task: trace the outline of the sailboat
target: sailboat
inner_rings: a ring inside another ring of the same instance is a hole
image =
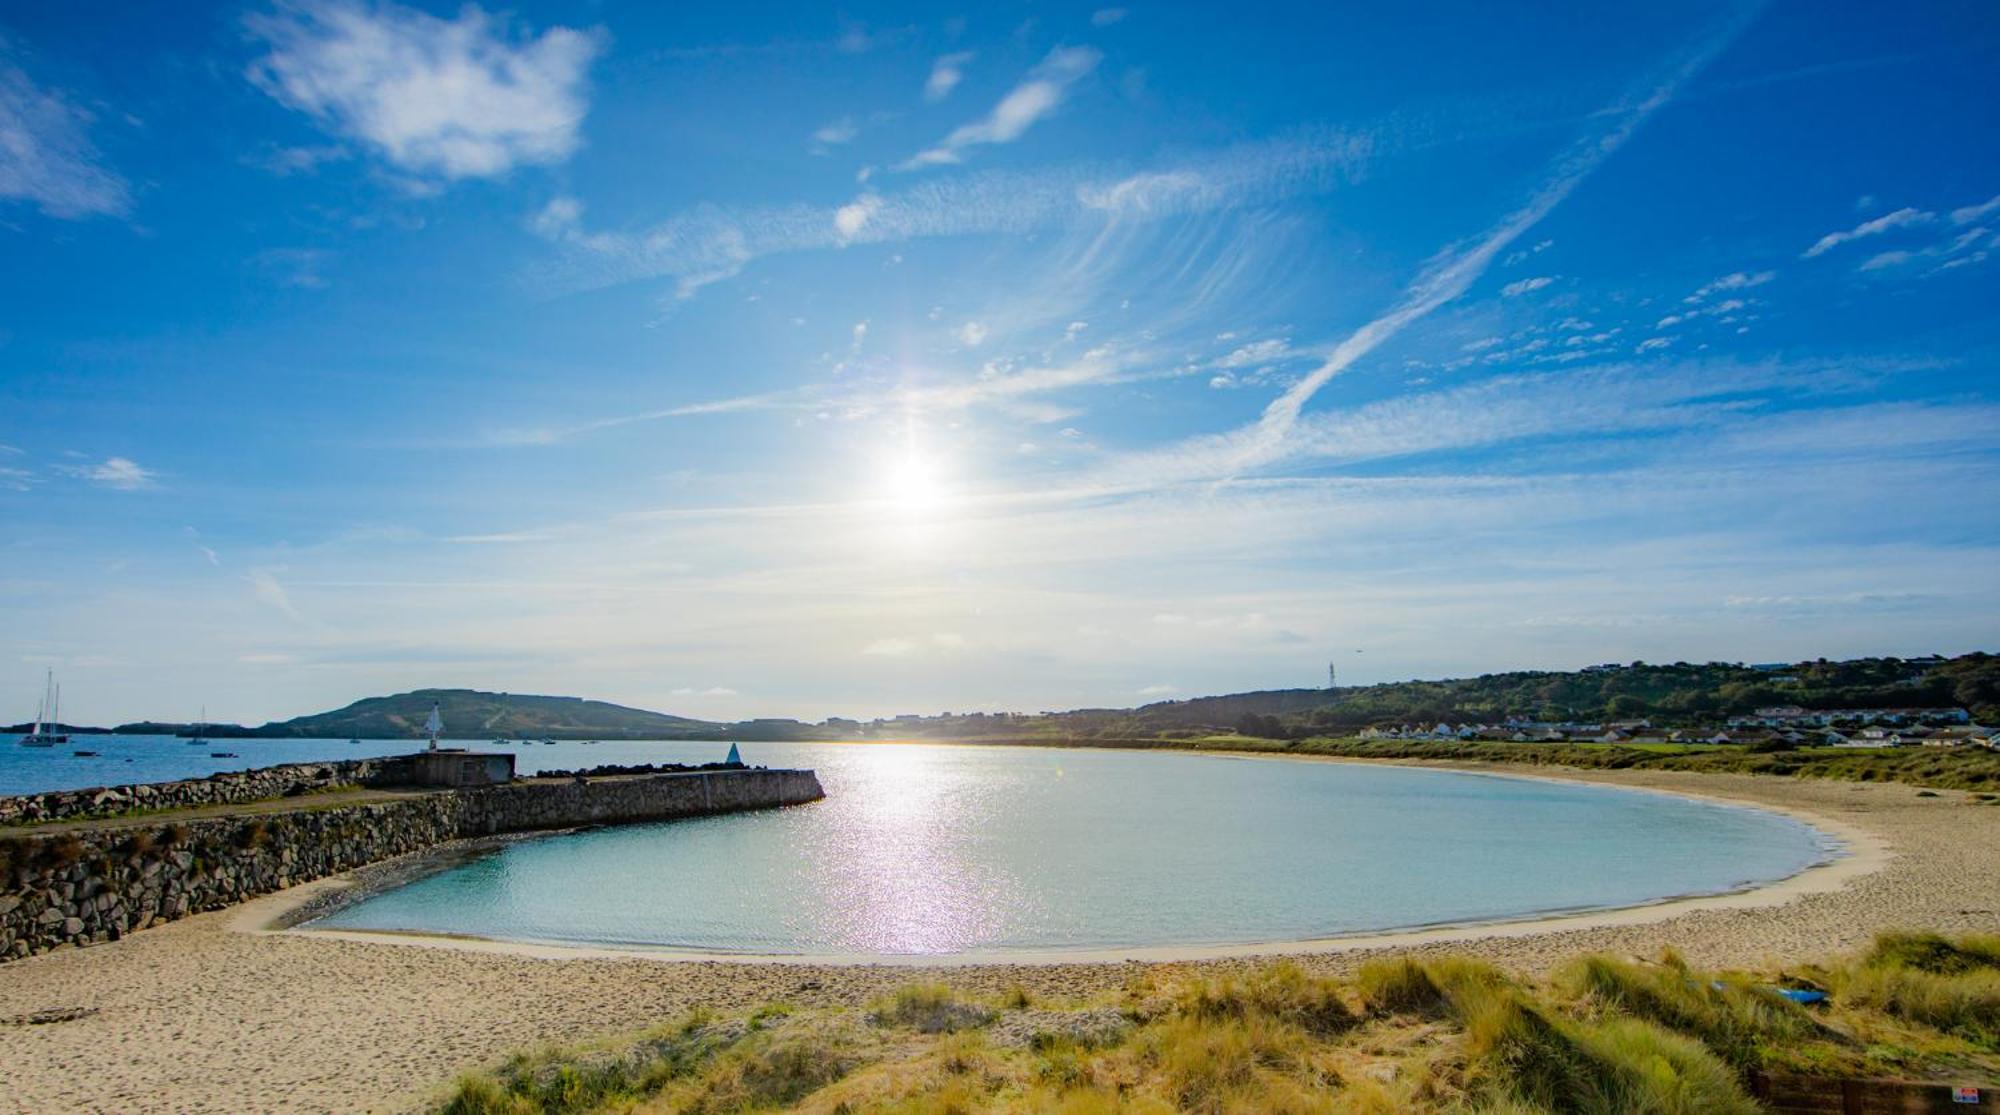
[[[425,725],[425,730],[429,737],[429,750],[437,751],[439,738],[443,730],[443,724],[438,703],[434,702],[433,706]]]
[[[68,742],[68,735],[59,731],[61,725],[59,716],[60,688],[53,680],[53,673],[50,667],[45,682],[45,692],[31,731],[19,741],[23,746],[45,748]]]
[[[204,745],[207,741],[204,737],[206,725],[206,713],[204,705],[201,712],[201,719],[194,727],[191,735],[187,742],[191,745]]]

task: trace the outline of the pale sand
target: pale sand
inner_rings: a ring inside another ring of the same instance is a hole
[[[932,977],[990,993],[1018,984],[1043,997],[1081,996],[1121,987],[1142,963],[995,963],[941,967],[730,962],[429,939],[264,931],[259,928],[308,897],[343,884],[332,879],[139,933],[119,942],[0,965],[0,1110],[28,1112],[399,1111],[419,1107],[459,1070],[492,1062],[514,1049],[644,1026],[703,1004],[726,1012],[778,998],[806,1006],[853,1004],[911,979]],[[1585,950],[1650,955],[1671,944],[1698,965],[1731,966],[1816,957],[1863,944],[1878,929],[1903,926],[1955,931],[2000,929],[2000,809],[1951,790],[1924,798],[1912,787],[1680,772],[1562,772],[1562,778],[1688,793],[1793,812],[1847,842],[1851,855],[1779,885],[1748,893],[1561,919],[1212,952],[1288,953],[1315,970],[1345,970],[1380,950],[1474,953],[1532,973]],[[30,1026],[10,1020],[51,1008],[86,1008],[98,1012],[72,1021]],[[1225,970],[1255,962],[1243,955],[1162,965]]]

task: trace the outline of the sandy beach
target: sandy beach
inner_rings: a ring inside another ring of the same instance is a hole
[[[1109,956],[1095,962],[957,964],[950,966],[730,962],[468,942],[265,930],[285,910],[342,883],[326,880],[85,950],[64,950],[0,966],[1,1110],[25,1112],[405,1111],[419,1108],[458,1072],[522,1047],[647,1025],[701,1004],[725,1011],[776,999],[812,1006],[855,1003],[911,979],[935,977],[972,989],[998,991],[1017,983],[1045,997],[1080,996],[1121,985],[1142,961]],[[1814,957],[1861,944],[1878,929],[1904,925],[1951,931],[2000,929],[2000,809],[1955,791],[1923,792],[1908,786],[1661,772],[1560,772],[1573,780],[1688,793],[1793,812],[1844,840],[1850,853],[1834,864],[1755,892],[1544,921],[1228,950],[1167,964],[1232,966],[1255,962],[1251,955],[1294,954],[1310,968],[1344,969],[1381,950],[1476,953],[1522,971],[1539,971],[1583,950],[1649,955],[1671,945],[1699,965],[1725,966]],[[70,1020],[29,1024],[37,1012],[67,1012]]]

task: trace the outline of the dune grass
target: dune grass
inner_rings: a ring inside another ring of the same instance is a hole
[[[982,1115],[993,1112],[1350,1115],[1435,1112],[1456,1115],[1585,1115],[1755,1112],[1745,1082],[1758,1069],[1842,1075],[2000,1077],[2000,937],[1885,934],[1869,950],[1807,970],[1833,993],[1823,1006],[1802,1007],[1770,992],[1773,983],[1803,981],[1799,973],[1701,973],[1669,953],[1652,962],[1597,955],[1579,957],[1546,982],[1524,981],[1476,959],[1399,957],[1369,961],[1350,977],[1334,978],[1285,962],[1209,974],[1145,968],[1115,999],[1067,1005],[1032,1002],[1020,991],[985,999],[939,982],[914,983],[857,1008],[802,1011],[779,1005],[731,1019],[697,1013],[670,1025],[613,1040],[525,1054],[463,1079],[435,1110],[453,1115],[677,1115],[793,1111],[822,1115]]]

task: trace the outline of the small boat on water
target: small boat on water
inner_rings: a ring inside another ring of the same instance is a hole
[[[75,757],[97,757],[99,752],[92,750],[76,750],[71,753]]]
[[[350,738],[347,742],[351,745],[358,745],[361,741],[357,738]]]
[[[541,744],[553,746],[557,741],[549,738],[545,738],[539,741]]]
[[[504,746],[510,744],[512,741],[506,738],[502,737],[494,739],[490,742],[494,745]]]
[[[53,673],[51,667],[47,673],[43,698],[30,732],[23,736],[19,741],[22,746],[46,748],[69,741],[69,735],[60,731],[59,705],[60,701],[60,686],[53,681]]]
[[[201,711],[201,720],[195,724],[187,743],[192,746],[206,745],[209,741],[205,738],[206,714],[205,705]]]
[[[215,758],[234,758],[239,757],[237,753],[222,751],[210,752],[210,757]]]

